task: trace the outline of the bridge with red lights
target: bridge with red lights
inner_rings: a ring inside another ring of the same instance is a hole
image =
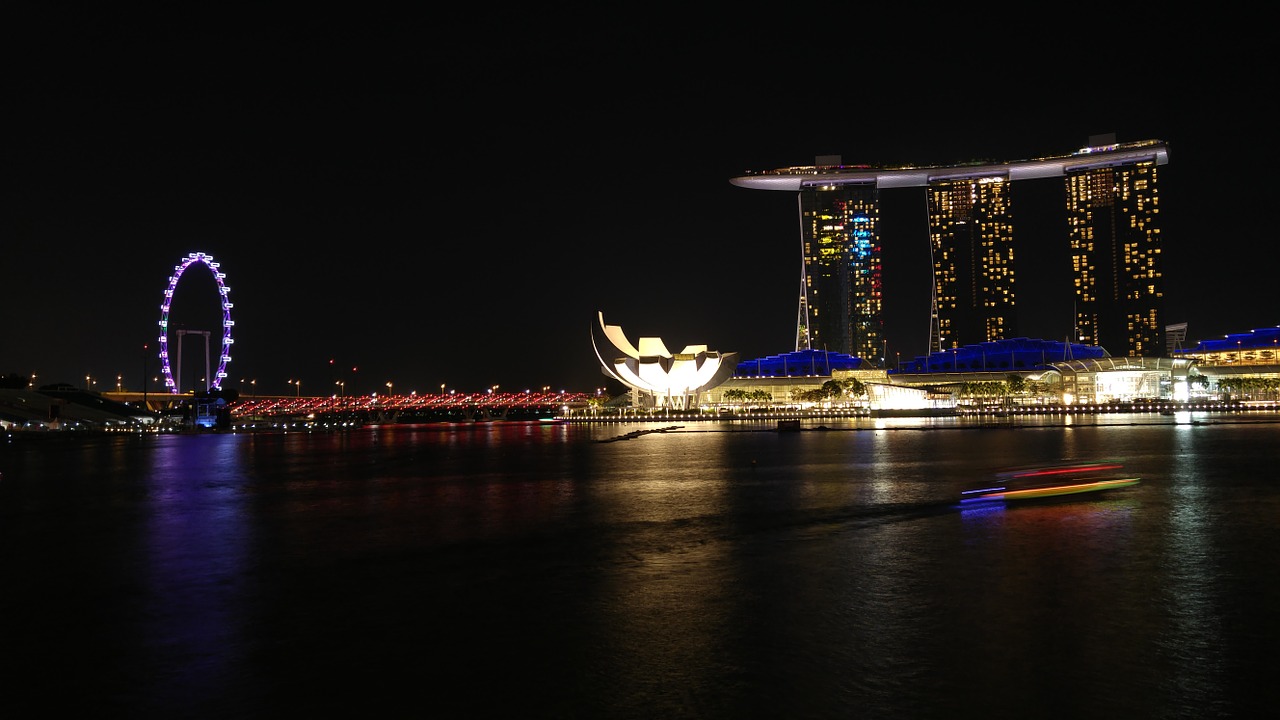
[[[340,395],[315,397],[299,396],[242,396],[228,403],[234,418],[264,417],[351,416],[386,418],[417,415],[431,417],[456,417],[468,419],[516,414],[560,414],[565,411],[588,406],[597,396],[586,392],[525,390],[516,392],[497,392],[488,390],[474,393],[406,394]],[[193,395],[131,392],[105,392],[103,396],[115,401],[132,404],[144,404],[153,411],[170,409],[192,399]]]
[[[231,404],[232,417],[334,415],[398,416],[404,415],[455,416],[469,417],[491,415],[505,415],[512,412],[558,414],[568,409],[587,405],[592,397],[589,393],[561,391],[556,392],[527,390],[519,392],[501,392],[389,395],[310,397],[263,397],[241,398]]]

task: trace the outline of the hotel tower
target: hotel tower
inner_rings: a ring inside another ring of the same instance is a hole
[[[801,226],[801,268],[796,350],[817,349],[851,354],[884,366],[884,342],[879,225],[879,189],[925,187],[933,279],[928,351],[932,352],[1018,336],[1016,305],[1016,253],[1013,181],[1062,177],[1066,191],[1064,243],[1070,245],[1075,311],[1075,342],[1101,346],[1113,356],[1160,355],[1162,290],[1158,168],[1168,163],[1167,144],[1155,140],[1118,144],[1111,135],[1091,138],[1089,146],[1069,155],[981,165],[877,167],[843,165],[838,156],[818,156],[814,165],[759,172],[730,179],[737,187],[796,192]]]

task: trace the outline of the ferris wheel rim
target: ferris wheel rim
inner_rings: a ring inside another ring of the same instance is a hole
[[[212,390],[221,389],[221,383],[227,375],[226,366],[231,360],[229,350],[234,341],[231,334],[231,330],[234,323],[231,319],[231,304],[228,298],[230,290],[224,282],[225,273],[220,272],[219,265],[209,253],[194,252],[189,254],[174,269],[164,292],[164,301],[161,307],[162,314],[159,323],[161,330],[159,355],[166,387],[169,393],[175,395],[179,394],[179,389],[174,379],[168,353],[169,327],[169,316],[173,295],[182,275],[191,265],[199,263],[208,267],[216,282],[223,316],[223,333],[220,345],[220,361],[211,383],[207,386]]]

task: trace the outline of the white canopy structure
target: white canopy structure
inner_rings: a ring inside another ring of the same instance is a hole
[[[708,350],[706,345],[688,345],[679,353],[670,353],[659,337],[641,337],[638,348],[629,341],[620,326],[604,324],[603,312],[598,312],[598,324],[604,340],[622,356],[613,355],[614,359],[606,361],[595,333],[592,333],[593,348],[605,374],[617,380],[652,402],[652,406],[686,409],[696,404],[699,393],[709,390],[723,383],[733,374],[737,360],[737,353],[721,353]]]

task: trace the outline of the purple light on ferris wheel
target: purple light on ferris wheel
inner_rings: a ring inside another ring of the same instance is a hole
[[[192,264],[201,263],[209,268],[217,284],[221,308],[223,313],[222,326],[223,331],[219,356],[219,364],[209,389],[219,389],[222,381],[227,376],[226,367],[231,360],[230,347],[234,341],[230,333],[235,322],[231,319],[232,304],[228,298],[230,289],[225,283],[226,275],[219,270],[220,264],[214,261],[212,256],[201,252],[189,253],[180,264],[175,266],[173,275],[169,279],[163,295],[164,300],[161,306],[162,313],[159,323],[161,333],[158,339],[160,344],[159,354],[166,387],[171,394],[178,394],[179,390],[173,376],[168,349],[169,324],[169,314],[174,293],[182,275]]]

